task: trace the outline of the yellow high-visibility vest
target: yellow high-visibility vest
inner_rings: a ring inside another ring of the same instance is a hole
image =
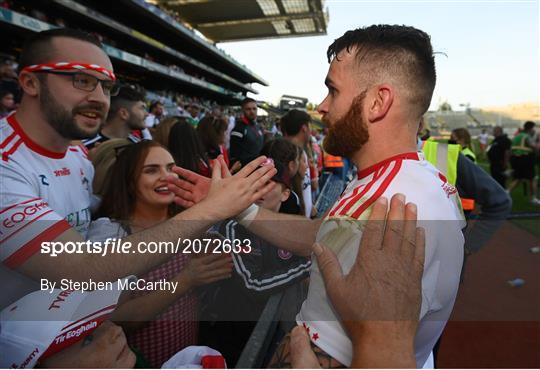
[[[476,156],[472,150],[466,147],[461,149],[461,152],[463,155],[472,157],[474,162],[476,162]]]
[[[439,143],[435,141],[427,140],[429,141],[424,141],[422,149],[425,159],[429,162],[445,175],[449,183],[455,186],[457,178],[457,162],[460,150],[460,146],[456,144],[451,144]]]
[[[460,151],[461,151],[461,146],[457,144],[452,144],[440,143],[433,141],[424,141],[422,149],[425,159],[433,165],[444,174],[450,184],[455,186],[457,179],[457,163]],[[459,205],[462,210],[467,211],[474,211],[475,203],[474,199],[464,198],[459,197],[461,201]]]

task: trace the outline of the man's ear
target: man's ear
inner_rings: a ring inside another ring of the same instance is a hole
[[[129,111],[124,107],[120,107],[118,111],[119,117],[124,121],[128,120],[130,115]]]
[[[282,203],[286,201],[290,196],[291,192],[289,188],[287,188],[282,191],[280,200]]]
[[[33,73],[27,72],[21,72],[18,78],[20,87],[24,92],[26,94],[33,97],[37,96],[39,94],[41,87],[41,83],[37,76]]]
[[[382,120],[388,113],[393,103],[394,99],[394,89],[391,85],[387,84],[381,84],[373,87],[366,98],[369,103],[368,109],[367,116],[369,122],[376,122]]]

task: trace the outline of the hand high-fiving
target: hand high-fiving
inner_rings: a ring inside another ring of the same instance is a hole
[[[172,170],[182,178],[169,177],[169,189],[176,194],[175,202],[179,205],[188,208],[198,203],[214,219],[220,220],[232,217],[240,213],[271,190],[275,184],[269,181],[277,172],[272,163],[266,163],[266,157],[262,156],[252,161],[235,174],[231,175],[221,155],[214,163],[211,180],[190,171],[175,166]]]

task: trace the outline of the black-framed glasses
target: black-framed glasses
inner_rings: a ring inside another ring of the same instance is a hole
[[[102,89],[105,95],[110,96],[116,96],[120,89],[120,84],[119,84],[112,80],[103,80],[91,75],[81,72],[58,71],[50,70],[40,70],[35,72],[45,73],[70,76],[72,77],[72,83],[74,88],[85,91],[90,92],[94,91],[99,83],[101,83]]]

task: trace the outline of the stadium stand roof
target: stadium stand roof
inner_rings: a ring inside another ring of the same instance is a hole
[[[323,10],[325,0],[187,0],[146,0],[176,12],[181,19],[210,39],[215,42],[235,41],[252,39],[326,35],[328,19],[328,12]]]
[[[134,27],[129,25],[126,20],[131,19],[129,11],[122,15],[106,12],[94,7],[91,0],[51,0],[46,3],[36,0],[22,0],[14,5],[14,9],[0,8],[0,31],[5,41],[0,51],[16,57],[24,40],[28,34],[58,27],[62,24],[92,32],[103,40],[104,49],[113,61],[116,73],[123,83],[135,83],[154,91],[173,91],[194,96],[199,96],[227,104],[236,104],[242,100],[247,92],[257,92],[250,84],[254,79],[245,77],[241,80],[231,74],[225,63],[221,63],[215,58],[207,57],[203,58],[195,52],[191,44],[160,38],[160,35],[149,35],[147,30],[156,28],[146,22],[138,24]],[[213,61],[215,65],[211,66],[209,61]]]
[[[181,49],[188,55],[197,60],[202,61],[208,66],[220,71],[243,83],[249,83],[256,82],[268,86],[267,82],[244,65],[240,63],[210,42],[199,36],[195,32],[163,10],[143,0],[117,0],[113,1],[91,0],[78,0],[82,3],[135,30],[142,32],[147,36],[164,44],[174,49]]]
[[[142,51],[161,56],[184,67],[186,66],[190,67],[199,74],[210,74],[226,87],[245,92],[249,91],[254,93],[258,92],[248,84],[243,83],[214,68],[208,66],[202,62],[168,46],[157,40],[148,36],[141,32],[128,27],[117,21],[105,15],[79,3],[73,0],[51,0],[50,5],[54,11],[70,18],[74,18],[83,24],[88,24],[88,29],[106,30],[133,45],[138,44],[136,47]]]

